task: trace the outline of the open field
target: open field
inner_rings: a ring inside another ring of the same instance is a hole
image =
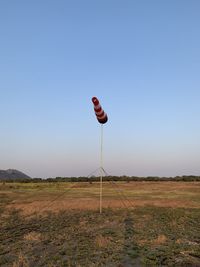
[[[200,182],[133,182],[103,183],[103,215],[98,214],[99,204],[99,183],[56,183],[12,183],[0,184],[0,266],[82,266],[86,267],[105,266],[111,267],[118,266],[124,267],[135,266],[200,266]]]

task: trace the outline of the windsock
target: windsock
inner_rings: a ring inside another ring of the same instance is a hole
[[[100,104],[98,99],[95,96],[94,98],[93,96],[92,101],[94,105],[94,108],[95,114],[99,123],[104,124],[108,121],[108,119],[107,115],[102,108]]]

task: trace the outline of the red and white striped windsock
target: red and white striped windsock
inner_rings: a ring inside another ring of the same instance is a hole
[[[103,124],[107,122],[108,120],[107,114],[105,113],[100,104],[98,99],[95,96],[94,98],[93,96],[92,101],[94,105],[94,108],[95,114],[99,123]]]

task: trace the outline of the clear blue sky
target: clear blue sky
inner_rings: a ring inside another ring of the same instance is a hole
[[[200,175],[200,0],[194,0],[136,0],[98,0],[71,1],[63,0],[1,0],[0,6],[0,169],[16,168],[34,177],[76,176],[87,175],[99,166],[99,147],[100,127],[95,118],[91,101],[91,96],[97,96],[109,117],[109,121],[104,128],[104,168],[112,175],[148,175],[171,176],[189,174]]]

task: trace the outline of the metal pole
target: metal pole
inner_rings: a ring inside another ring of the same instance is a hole
[[[102,212],[102,190],[103,174],[103,124],[101,124],[101,146],[100,161],[100,176],[101,174],[100,179],[100,215]]]

